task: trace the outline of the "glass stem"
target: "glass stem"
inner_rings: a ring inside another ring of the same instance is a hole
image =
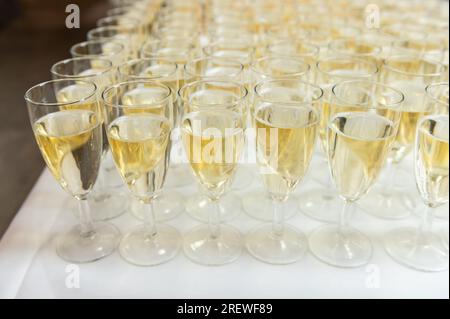
[[[95,234],[94,230],[93,223],[90,212],[90,208],[89,203],[87,198],[82,198],[84,199],[78,199],[79,214],[80,232],[81,237],[90,237]]]
[[[157,234],[156,219],[155,212],[152,200],[146,202],[142,202],[142,205],[144,205],[145,213],[145,227],[148,234],[148,238],[150,239],[156,236]]]
[[[386,185],[384,185],[382,192],[383,197],[385,201],[389,201],[391,198],[393,194],[395,187],[396,178],[398,166],[391,160],[389,160],[386,167],[387,167],[386,172],[387,179],[386,180]]]
[[[283,202],[276,199],[273,199],[273,232],[275,236],[280,237],[283,235],[284,231],[284,219]]]
[[[430,205],[426,204],[424,208],[424,209],[420,226],[418,231],[417,238],[417,244],[420,245],[426,245],[428,234],[432,231],[433,215],[433,207]]]
[[[210,235],[212,239],[216,239],[220,237],[220,203],[218,199],[211,199],[212,207],[213,205],[212,210],[210,214],[208,216],[209,227]]]
[[[339,231],[342,233],[344,229],[348,227],[349,223],[350,216],[349,216],[353,210],[354,206],[354,202],[349,200],[344,200],[344,204],[341,211],[339,222]]]

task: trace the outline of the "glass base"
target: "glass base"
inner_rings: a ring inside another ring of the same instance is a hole
[[[185,208],[188,214],[194,219],[204,223],[207,223],[209,219],[209,215],[214,208],[211,204],[211,202],[207,196],[200,194],[196,195],[187,199]],[[219,202],[220,216],[220,222],[226,222],[232,220],[238,217],[241,212],[241,199],[236,195],[232,193],[228,193],[222,197]]]
[[[167,188],[171,188],[182,187],[190,185],[194,183],[194,181],[192,173],[188,165],[174,165],[169,168],[169,174],[165,182],[165,187]]]
[[[437,207],[433,209],[433,218],[436,218],[441,220],[448,221],[449,219],[449,207],[448,202],[447,204]],[[418,205],[410,208],[416,216],[422,218],[423,216],[424,210],[423,205]]]
[[[209,266],[218,266],[231,263],[237,260],[240,256],[242,252],[242,237],[239,231],[233,227],[229,226],[221,226],[220,231],[220,236],[216,238],[211,237],[210,230],[207,225],[201,225],[188,232],[184,237],[183,246],[185,255],[192,261],[198,264]]]
[[[257,220],[267,222],[271,222],[273,219],[273,203],[271,198],[262,190],[249,194],[245,194],[242,199],[242,205],[245,212],[251,217]],[[292,196],[290,198],[280,205],[283,205],[284,219],[286,220],[291,218],[295,216],[298,211],[298,207],[296,201]]]
[[[311,234],[309,241],[310,249],[314,256],[323,262],[336,267],[349,268],[354,268],[366,265],[372,257],[373,249],[370,239],[365,235],[359,231],[350,227],[346,227],[342,228],[336,225],[327,225],[320,227]]]
[[[132,264],[139,266],[153,266],[165,263],[175,258],[179,251],[181,242],[181,236],[175,228],[165,225],[157,225],[157,235],[153,236],[149,236],[148,230],[145,226],[141,226],[124,236],[119,245],[119,252],[123,259]]]
[[[308,249],[307,239],[303,233],[297,229],[291,226],[285,226],[282,235],[278,236],[274,233],[272,225],[266,225],[248,234],[246,241],[246,248],[252,256],[261,261],[271,264],[282,265],[294,263],[303,258]]]
[[[299,195],[299,207],[301,212],[312,219],[327,223],[337,223],[339,219],[340,212],[342,208],[342,201],[334,190],[329,190],[325,189],[314,189],[303,192]]]
[[[405,191],[399,191],[395,190],[388,196],[382,193],[379,189],[375,189],[359,201],[359,206],[367,213],[377,218],[389,220],[397,220],[404,219],[410,216],[411,212],[410,207],[414,207],[416,206],[414,198],[406,193]]]
[[[115,189],[107,188],[103,194],[98,192],[94,192],[89,198],[89,203],[91,211],[91,216],[94,221],[103,221],[110,220],[116,218],[120,216],[126,212],[129,206],[129,196],[126,192],[119,189]],[[74,211],[77,212],[77,210],[74,206]]]
[[[86,263],[95,261],[103,258],[114,252],[120,239],[120,232],[115,226],[109,223],[99,222],[94,224],[92,234],[88,236],[81,236],[79,225],[74,227],[68,232],[59,236],[56,240],[56,250],[58,255],[65,260],[72,263]]]
[[[176,191],[165,191],[158,196],[158,197],[154,199],[153,204],[154,210],[155,208],[156,220],[159,222],[163,222],[174,219],[180,215],[184,210],[184,197]],[[130,209],[133,216],[139,220],[143,222],[146,218],[146,213],[145,208],[137,199],[133,197],[131,201]]]
[[[232,190],[242,190],[247,188],[251,186],[255,177],[255,173],[248,167],[244,167],[240,166],[238,168],[232,184],[231,187]]]
[[[447,270],[449,262],[449,251],[441,237],[432,233],[422,234],[419,239],[418,229],[410,228],[402,228],[389,232],[385,238],[385,248],[389,255],[395,260],[401,264],[414,269],[429,272],[438,272]]]

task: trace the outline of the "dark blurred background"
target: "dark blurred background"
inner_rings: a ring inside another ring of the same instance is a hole
[[[0,152],[0,239],[44,168],[44,164],[41,158],[33,137],[23,96],[26,90],[36,84],[50,79],[49,68],[57,61],[70,57],[69,50],[72,44],[84,41],[87,32],[94,27],[96,20],[105,15],[108,5],[107,0],[0,0]],[[81,19],[80,29],[67,29],[65,25],[66,13],[66,6],[71,3],[79,4]]]

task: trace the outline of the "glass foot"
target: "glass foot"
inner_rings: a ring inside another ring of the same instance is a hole
[[[412,213],[409,207],[416,207],[414,198],[403,191],[399,191],[395,190],[388,196],[382,193],[379,189],[375,189],[370,193],[359,201],[359,205],[364,211],[373,216],[381,219],[394,220],[398,220],[406,218]]]
[[[231,187],[232,190],[242,190],[251,186],[255,177],[255,173],[248,167],[244,167],[240,166],[237,171],[232,184]]]
[[[109,223],[98,222],[94,224],[92,233],[87,236],[81,236],[79,225],[74,227],[68,232],[59,236],[56,240],[56,250],[58,255],[65,260],[72,263],[86,263],[95,261],[103,258],[114,252],[120,239],[120,232],[115,226]]]
[[[272,225],[266,225],[252,232],[247,236],[246,243],[246,248],[252,256],[261,261],[271,264],[281,265],[295,263],[304,257],[308,249],[307,239],[303,233],[297,229],[291,226],[285,226],[282,235],[278,236],[273,231]]]
[[[209,266],[218,266],[231,263],[237,260],[240,256],[242,252],[242,236],[238,230],[230,226],[221,226],[220,231],[220,235],[216,238],[211,237],[210,230],[207,225],[201,225],[190,231],[184,236],[183,247],[185,255],[192,261],[199,264]]]
[[[153,236],[149,236],[148,230],[145,226],[141,226],[124,236],[119,246],[119,252],[123,259],[132,264],[139,266],[153,266],[165,263],[176,257],[180,249],[181,237],[178,231],[173,227],[165,225],[157,225],[157,235]]]
[[[174,165],[169,168],[169,173],[165,182],[165,187],[167,188],[171,188],[182,187],[190,185],[194,183],[194,181],[191,170],[190,169],[187,165]]]
[[[418,233],[418,229],[410,228],[401,228],[388,233],[385,238],[385,248],[390,256],[399,263],[411,268],[418,270],[430,272],[438,272],[447,270],[449,261],[449,251],[441,237],[432,233],[420,234]]]
[[[124,191],[117,189],[110,189],[105,189],[103,193],[95,192],[89,199],[89,203],[91,210],[91,216],[94,221],[103,221],[110,220],[116,218],[120,216],[126,212],[129,206],[129,195]],[[74,206],[74,211],[77,212],[76,208]]]
[[[299,207],[301,212],[307,216],[311,218],[322,222],[331,223],[337,223],[339,219],[339,215],[342,208],[342,201],[334,190],[329,190],[325,189],[314,189],[303,192],[299,195]]]
[[[242,199],[242,205],[245,212],[251,217],[258,220],[266,222],[271,222],[273,218],[273,206],[272,199],[262,190],[256,192],[244,195]],[[289,219],[293,217],[297,214],[298,209],[297,202],[292,195],[288,200],[281,204],[283,207],[284,216],[285,220]]]
[[[436,218],[441,220],[448,221],[449,219],[449,205],[447,202],[447,204],[437,207],[433,209],[433,218]],[[424,210],[423,209],[423,205],[418,205],[414,207],[409,208],[417,217],[423,218],[423,214]]]
[[[174,219],[180,215],[184,210],[184,206],[183,204],[185,200],[182,195],[175,191],[165,191],[153,200],[153,206],[155,210],[156,218],[157,222],[163,222]],[[130,208],[132,215],[141,221],[144,221],[146,214],[145,209],[141,203],[134,197],[131,200]]]
[[[209,215],[211,211],[215,207],[212,207],[211,202],[208,197],[204,195],[199,194],[192,197],[188,198],[185,209],[190,216],[195,219],[203,223],[207,223],[209,219]],[[241,212],[241,199],[236,195],[232,193],[228,193],[221,198],[219,202],[220,216],[220,222],[226,222],[235,219]]]
[[[370,239],[365,235],[359,231],[350,227],[346,227],[342,228],[336,225],[327,225],[320,227],[311,234],[309,241],[310,249],[314,256],[323,262],[336,267],[349,268],[361,267],[367,264],[372,257],[373,249]]]

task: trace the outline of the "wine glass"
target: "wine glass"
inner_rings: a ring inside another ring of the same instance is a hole
[[[312,176],[316,181],[325,186],[325,188],[315,188],[302,192],[299,196],[299,204],[301,212],[314,219],[321,221],[334,223],[338,221],[341,204],[335,189],[333,187],[331,179],[327,171],[321,169],[327,160],[326,157],[327,152],[326,148],[327,132],[329,117],[322,115],[319,130],[320,144],[322,152],[326,156],[320,156],[317,164],[313,162],[311,171],[313,172]],[[378,73],[378,68],[375,63],[349,57],[340,57],[330,56],[319,61],[316,65],[316,85],[320,86],[324,91],[323,103],[325,107],[329,103],[332,96],[331,88],[336,84],[342,81],[354,79],[369,80],[375,80]]]
[[[130,25],[126,25],[116,26],[108,26],[98,27],[91,30],[87,33],[87,40],[101,40],[118,41],[122,43],[127,49],[129,58],[136,58],[138,54],[138,51],[142,44],[142,40],[141,27],[134,25]]]
[[[171,88],[172,98],[172,108],[173,120],[172,125],[175,130],[179,122],[180,112],[177,102],[178,82],[178,65],[174,62],[162,59],[152,58],[146,59],[137,59],[131,60],[119,67],[119,76],[122,81],[152,81],[164,84]],[[184,197],[178,192],[174,190],[165,190],[157,195],[153,200],[153,204],[158,221],[166,221],[175,218],[184,211]],[[134,100],[140,99],[139,103],[144,104],[154,98],[150,89],[137,88]],[[141,220],[145,219],[146,212],[142,208],[138,200],[134,199],[131,204],[131,210],[134,216]],[[184,171],[172,163],[172,169],[176,170],[175,174],[177,182],[174,186],[179,186],[189,183],[188,176],[182,176]],[[172,140],[171,147],[172,149],[177,146],[172,133]]]
[[[333,94],[330,104],[325,103],[323,113],[329,117],[326,146],[331,175],[340,197],[344,203],[337,226],[332,224],[321,226],[310,235],[309,242],[312,253],[320,260],[333,266],[346,268],[359,267],[368,263],[371,258],[373,249],[370,239],[363,233],[349,225],[349,219],[355,210],[356,202],[365,195],[376,181],[387,159],[390,150],[396,136],[401,114],[400,109],[404,100],[403,94],[397,90],[379,83],[368,81],[353,80],[345,81],[335,85],[332,90]]]
[[[98,176],[96,185],[90,197],[93,220],[107,220],[115,218],[124,213],[128,207],[128,197],[123,193],[121,183],[117,184],[113,179],[106,177],[111,177],[110,172],[114,170],[114,166],[108,159],[108,153],[109,147],[104,126],[102,123],[103,133],[103,148],[102,165]],[[100,58],[82,57],[63,60],[54,64],[51,69],[51,73],[54,79],[88,80],[94,82],[97,86],[97,97],[102,109],[103,105],[101,98],[101,94],[106,86],[113,84],[116,80],[116,70],[110,60]],[[80,88],[76,85],[65,88],[58,93],[58,98],[62,101],[70,97]],[[105,122],[102,116],[101,121]]]
[[[425,90],[426,91],[425,100],[426,105],[425,108],[431,111],[432,114],[440,114],[449,115],[449,82],[442,82],[440,83],[434,83],[427,86]],[[443,205],[433,210],[433,216],[443,220],[449,220],[449,214],[448,205]],[[421,204],[416,207],[411,207],[411,208],[417,216],[422,217],[423,211]],[[448,239],[448,230],[446,236]]]
[[[221,225],[221,216],[220,200],[225,194],[232,180],[237,168],[239,159],[244,145],[244,128],[240,102],[233,103],[238,107],[233,109],[226,102],[210,104],[207,99],[198,99],[192,98],[188,106],[184,105],[186,110],[181,126],[183,138],[188,160],[196,177],[209,198],[209,225],[201,225],[188,232],[185,236],[183,245],[186,256],[194,262],[204,265],[222,265],[233,262],[240,256],[242,248],[241,235],[238,230],[230,226]],[[222,84],[233,85],[233,82],[221,82],[217,83],[209,82],[215,85]],[[190,89],[185,87],[180,93]]]
[[[433,214],[436,208],[448,202],[449,197],[449,115],[430,115],[421,119],[417,125],[414,155],[415,174],[417,187],[425,205],[421,226],[417,229],[411,227],[395,229],[387,234],[385,238],[385,247],[390,256],[403,265],[422,271],[433,272],[448,270],[449,257],[448,242],[445,244],[441,237],[435,234],[432,229]]]
[[[248,93],[247,89],[241,84],[227,80],[209,79],[211,80],[202,80],[193,82],[186,85],[180,89],[179,94],[185,114],[206,109],[219,111],[224,110],[230,110],[235,112],[242,113],[243,122],[245,112]],[[208,221],[211,209],[216,209],[211,207],[213,203],[200,183],[201,190],[199,191],[199,195],[187,199],[186,206],[187,212],[195,219],[202,221]],[[222,221],[227,221],[236,217],[241,211],[241,198],[232,192],[228,192],[222,197],[218,203],[220,214],[219,219]],[[234,173],[230,181],[232,184],[235,176]]]
[[[297,79],[307,81],[310,79],[310,65],[301,58],[293,56],[287,56],[271,55],[256,60],[251,64],[252,86],[253,88],[257,83],[273,79],[288,78]],[[272,209],[272,200],[270,194],[263,190],[259,189],[247,194],[242,199],[243,208],[247,214],[256,219],[268,222],[272,221],[273,214]],[[297,212],[297,201],[290,197],[282,203],[285,214],[285,220],[293,217]],[[251,96],[250,115],[254,127],[255,101],[256,97]]]
[[[117,41],[101,40],[93,40],[79,43],[71,47],[70,52],[73,58],[87,57],[88,58],[101,58],[108,59],[112,62],[114,66],[118,66],[125,62],[127,56],[127,52],[123,43]]]
[[[94,83],[81,80],[63,79],[41,83],[29,89],[25,94],[25,98],[33,131],[38,145],[49,170],[64,190],[77,200],[79,208],[78,216],[80,224],[56,238],[56,250],[59,256],[68,262],[83,263],[95,261],[111,254],[115,249],[120,238],[120,234],[116,227],[111,224],[103,222],[93,222],[90,215],[89,194],[96,181],[100,166],[102,154],[102,126],[101,113],[97,97],[97,88]],[[75,86],[79,88],[64,100],[59,98],[61,92],[69,90]]]
[[[115,164],[124,182],[132,193],[141,203],[145,208],[147,212],[145,223],[125,235],[119,245],[119,252],[126,261],[139,266],[150,266],[164,263],[174,258],[178,253],[180,246],[180,235],[176,229],[170,226],[156,223],[153,201],[157,197],[163,186],[169,165],[170,141],[170,134],[172,127],[172,93],[169,87],[159,83],[150,81],[132,81],[128,82],[122,82],[107,88],[102,95],[106,112],[107,134]],[[142,96],[153,97],[142,100]]]
[[[285,225],[284,220],[283,202],[287,200],[306,174],[312,157],[319,124],[319,110],[323,92],[320,88],[308,83],[295,79],[281,79],[262,82],[255,87],[255,118],[257,158],[264,184],[272,200],[273,225],[265,225],[249,233],[246,239],[246,247],[251,255],[264,262],[274,264],[287,264],[296,262],[303,257],[307,250],[307,240],[301,231],[292,226]]]
[[[415,206],[415,199],[408,190],[408,178],[400,177],[401,172],[400,165],[413,148],[416,128],[419,118],[430,113],[429,105],[424,103],[425,89],[428,84],[439,81],[443,73],[443,67],[440,63],[413,55],[394,55],[385,60],[380,75],[380,81],[403,92],[405,96],[405,101],[402,107],[402,115],[398,132],[396,139],[388,158],[388,164],[385,175],[388,179],[362,201],[361,205],[365,211],[376,217],[384,219],[402,219],[408,217]],[[398,182],[403,180],[403,184]]]
[[[244,77],[245,73],[244,67],[240,62],[227,58],[205,57],[192,60],[185,65],[184,72],[188,83],[192,83],[200,80],[209,81],[234,81],[239,83],[245,85]],[[193,218],[203,222],[207,222],[210,208],[208,204],[209,200],[208,196],[202,192],[201,186],[199,184],[199,192],[197,196],[189,197],[186,203],[186,210]],[[229,192],[220,200],[221,218],[222,221],[229,221],[236,217],[241,212],[241,199],[233,192]],[[238,167],[236,175],[231,186],[233,190],[237,190],[244,189],[251,184],[253,176],[242,167]],[[247,116],[244,113],[244,118]]]

